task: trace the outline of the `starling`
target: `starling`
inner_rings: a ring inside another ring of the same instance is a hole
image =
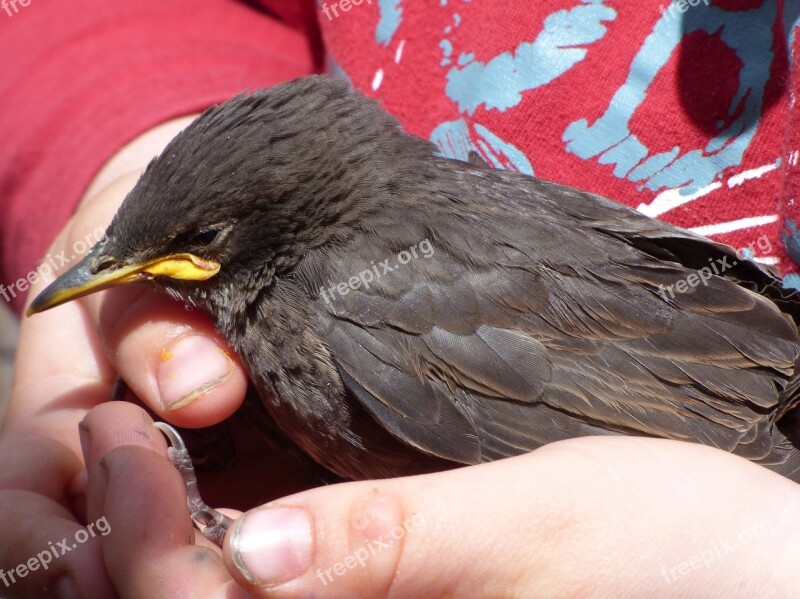
[[[114,285],[145,281],[179,301],[205,309],[240,357],[269,417],[302,451],[333,473],[351,479],[399,476],[485,462],[527,452],[552,441],[587,435],[638,435],[698,442],[733,452],[800,482],[800,455],[792,435],[798,391],[800,305],[796,292],[782,288],[778,273],[741,256],[730,247],[645,216],[602,197],[518,173],[443,157],[433,144],[407,133],[376,103],[339,81],[320,76],[300,79],[213,106],[176,137],[147,168],[116,214],[104,238],[82,261],[51,284],[31,305],[29,315]]]

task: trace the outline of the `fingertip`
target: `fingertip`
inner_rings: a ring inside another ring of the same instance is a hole
[[[307,570],[311,564],[314,541],[313,521],[310,513],[302,507],[286,506],[277,506],[251,511],[236,521],[228,543],[230,555],[237,571],[249,584],[259,587],[271,587],[293,580]]]
[[[183,480],[166,457],[142,447],[125,446],[113,449],[105,456],[108,472],[108,489],[103,502],[103,513],[110,524],[111,533],[103,542],[103,552],[110,576],[123,596],[153,596],[154,589],[159,589],[159,596],[178,596],[179,589],[197,588],[210,589],[223,585],[230,579],[222,565],[217,551],[209,547],[195,545],[195,532],[187,509]]]
[[[230,416],[240,405],[246,393],[247,379],[242,369],[228,348],[217,338],[191,332],[172,340],[161,349],[156,374],[156,380],[162,413],[177,425],[189,425],[196,422],[221,421]]]
[[[163,453],[166,443],[159,431],[153,425],[153,420],[141,407],[125,402],[108,402],[99,405],[88,412],[79,425],[79,433],[85,456],[98,459],[117,446],[128,445],[136,445],[146,447]]]
[[[404,537],[410,532],[408,526],[404,527],[405,511],[401,497],[390,490],[366,484],[352,483],[308,492],[250,511],[241,517],[227,536],[224,551],[226,566],[239,582],[257,596],[290,598],[310,596],[321,598],[338,596],[383,597],[388,593],[402,553]]]
[[[144,286],[108,290],[98,298],[87,298],[92,316],[110,360],[135,395],[161,418],[178,426],[192,428],[209,426],[222,421],[235,412],[243,402],[247,389],[247,377],[236,355],[217,331],[208,316],[196,310],[188,311],[180,304]]]
[[[89,412],[79,424],[79,431],[87,475],[86,496],[86,511],[89,518],[101,516],[108,485],[108,472],[106,456],[111,451],[120,446],[140,446],[163,455],[166,451],[166,443],[159,431],[152,426],[152,420],[142,408],[125,402],[109,402],[98,406]]]

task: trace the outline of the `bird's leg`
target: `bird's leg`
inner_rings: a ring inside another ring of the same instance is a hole
[[[226,531],[234,524],[232,519],[207,506],[202,499],[199,492],[195,471],[188,451],[182,439],[175,429],[166,423],[157,422],[153,424],[168,438],[171,446],[168,450],[168,457],[180,474],[183,480],[187,495],[187,503],[192,520],[203,535],[218,546],[222,547]]]
[[[232,519],[207,506],[203,501],[199,492],[195,471],[189,453],[183,440],[176,430],[166,423],[157,422],[153,425],[160,430],[167,438],[171,445],[168,450],[168,457],[180,474],[183,480],[187,495],[187,503],[192,520],[203,535],[218,546],[222,546],[226,532],[233,523]],[[128,389],[127,385],[121,377],[117,377],[111,395],[111,401],[123,401]]]

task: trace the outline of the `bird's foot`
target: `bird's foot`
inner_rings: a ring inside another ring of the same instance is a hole
[[[187,492],[187,504],[193,521],[200,532],[207,538],[221,548],[226,532],[233,525],[233,520],[206,505],[200,495],[195,472],[189,453],[181,437],[174,428],[164,422],[157,422],[153,424],[168,438],[171,446],[168,451],[168,457],[182,477]]]

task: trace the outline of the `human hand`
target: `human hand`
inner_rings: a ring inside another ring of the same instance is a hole
[[[101,514],[107,517],[114,533],[100,539],[112,581],[122,596],[237,597],[233,578],[256,597],[296,598],[483,597],[794,597],[800,578],[796,566],[800,553],[800,487],[766,469],[716,449],[672,441],[626,437],[591,437],[558,442],[521,457],[424,476],[331,485],[289,496],[247,513],[227,535],[223,558],[216,547],[194,541],[185,513],[182,481],[163,454],[163,443],[138,407],[122,404],[106,404],[88,414],[90,521]],[[134,447],[120,440],[133,428],[140,434]]]

